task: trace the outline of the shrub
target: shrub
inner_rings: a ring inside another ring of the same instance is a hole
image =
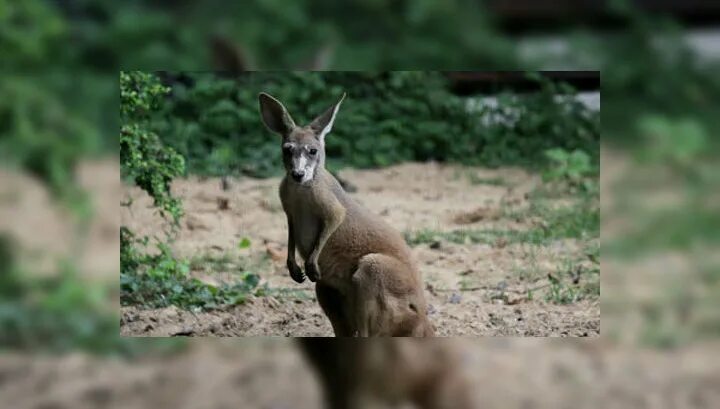
[[[122,123],[120,135],[120,158],[122,176],[131,180],[150,195],[163,214],[168,213],[177,224],[182,212],[179,200],[171,196],[170,183],[173,178],[184,173],[184,158],[171,148],[163,144],[157,134],[148,129],[148,122],[151,112],[156,108],[161,96],[170,90],[162,85],[153,75],[139,72],[120,72],[121,105],[120,110]]]
[[[149,129],[149,119],[162,97],[169,89],[161,84],[154,75],[140,72],[120,72],[121,118],[122,122],[120,144],[121,171],[124,177],[134,182],[151,196],[162,215],[171,219],[176,227],[182,215],[180,200],[171,194],[170,186],[172,179],[184,172],[184,158],[173,149],[163,144],[157,134]],[[167,242],[158,241],[159,254],[153,255],[140,251],[148,245],[148,237],[138,238],[126,227],[121,227],[120,235],[121,241],[121,301],[123,305],[138,304],[153,308],[173,305],[194,309],[207,309],[228,304],[236,304],[244,301],[246,295],[257,286],[259,279],[255,274],[246,273],[239,282],[231,286],[211,286],[189,276],[189,264],[174,257]]]
[[[239,281],[231,285],[212,286],[189,276],[190,267],[186,261],[175,259],[167,243],[157,243],[161,253],[154,255],[145,254],[139,251],[138,246],[147,246],[148,238],[138,239],[127,228],[121,228],[121,259],[122,268],[120,280],[122,305],[140,304],[146,307],[159,308],[173,305],[192,310],[206,310],[222,306],[242,303],[246,297],[258,285],[259,277],[255,274],[245,272]]]
[[[173,91],[153,121],[153,129],[159,133],[163,141],[187,158],[189,172],[213,175],[244,173],[255,176],[268,176],[281,171],[277,137],[266,130],[259,119],[256,95],[262,90],[278,97],[287,107],[298,124],[306,124],[333,103],[342,92],[349,93],[332,132],[326,140],[330,168],[343,166],[368,167],[385,166],[403,161],[421,161],[434,160],[479,165],[536,165],[544,162],[543,151],[553,147],[585,150],[599,157],[599,116],[568,96],[575,90],[540,79],[543,92],[527,96],[502,95],[498,107],[485,107],[479,112],[469,113],[466,100],[450,93],[445,76],[438,72],[401,71],[373,73],[355,72],[256,72],[244,74],[234,79],[222,78],[210,73],[165,75],[166,83],[173,85]],[[568,94],[561,99],[557,94]]]

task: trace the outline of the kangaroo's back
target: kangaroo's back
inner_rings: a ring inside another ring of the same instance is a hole
[[[332,191],[335,196],[346,210],[346,216],[327,244],[337,246],[339,250],[349,251],[351,255],[358,259],[366,254],[379,253],[395,257],[405,262],[412,263],[412,255],[402,235],[377,215],[373,213],[349,195],[329,172],[325,171],[323,177],[326,188]]]

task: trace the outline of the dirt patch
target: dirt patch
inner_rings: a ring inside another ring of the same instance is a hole
[[[279,179],[247,179],[192,178],[174,182],[173,190],[183,201],[186,214],[172,247],[178,256],[195,260],[192,273],[204,280],[233,281],[235,264],[215,263],[217,259],[250,260],[272,297],[257,297],[242,305],[212,312],[192,313],[175,309],[141,310],[135,307],[122,307],[122,334],[139,336],[166,336],[178,332],[189,335],[244,336],[248,335],[331,336],[332,331],[315,300],[312,282],[297,284],[289,278],[285,265],[286,222],[277,193]],[[501,239],[490,244],[448,242],[444,240],[417,245],[413,248],[426,282],[431,316],[440,336],[520,335],[537,336],[599,336],[600,303],[587,301],[563,305],[548,304],[542,295],[548,285],[547,276],[569,258],[582,256],[583,248],[575,240],[559,240],[545,246],[506,242]],[[340,175],[357,188],[353,197],[402,232],[433,231],[529,229],[538,221],[506,216],[510,211],[529,207],[528,194],[541,183],[539,177],[518,169],[489,170],[429,164],[405,164],[379,170],[346,170]],[[132,204],[121,208],[122,223],[139,235],[158,236],[167,228],[146,194],[137,188],[125,187],[123,202]],[[239,243],[246,238],[250,240],[249,248],[240,248]]]
[[[16,255],[19,269],[25,273],[40,277],[55,276],[61,265],[70,260],[82,278],[97,282],[116,281],[119,268],[120,242],[119,238],[120,220],[117,209],[123,189],[120,179],[120,168],[116,157],[80,162],[76,171],[77,182],[87,196],[90,212],[85,219],[67,204],[63,204],[50,193],[46,185],[36,178],[15,169],[0,168],[0,232],[7,233],[16,243]]]
[[[206,312],[193,312],[171,307],[163,309],[147,310],[134,307],[123,307],[121,319],[121,336],[134,336],[138,334],[149,336],[259,336],[269,335],[300,337],[332,336],[332,328],[320,309],[316,306],[317,302],[313,299],[302,300],[298,298],[254,297],[240,305],[225,309]]]
[[[499,209],[495,208],[489,208],[481,207],[474,210],[467,212],[463,212],[459,213],[453,217],[453,223],[462,225],[475,223],[484,220],[498,220],[502,215]]]
[[[192,343],[190,350],[174,356],[155,357],[132,361],[75,354],[57,357],[0,354],[0,395],[5,406],[18,409],[43,408],[120,408],[124,409],[154,407],[193,408],[296,409],[322,408],[318,385],[307,364],[288,340],[248,339],[240,341],[208,340]],[[720,401],[717,386],[720,376],[717,364],[710,358],[716,351],[717,345],[698,346],[674,352],[663,352],[626,348],[608,347],[597,340],[572,342],[540,339],[489,339],[485,340],[464,340],[464,362],[469,372],[472,388],[483,408],[601,408],[664,407],[663,402],[671,402],[674,408],[715,408]]]

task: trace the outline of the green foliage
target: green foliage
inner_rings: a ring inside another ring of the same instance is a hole
[[[540,92],[524,95],[500,93],[497,105],[486,106],[480,111],[479,115],[492,121],[485,120],[468,141],[460,140],[465,150],[459,154],[469,158],[464,161],[470,164],[488,166],[517,165],[537,168],[545,166],[547,162],[544,152],[550,149],[562,149],[568,151],[580,150],[588,154],[593,163],[599,163],[600,127],[600,113],[589,109],[581,102],[575,99],[576,91],[569,85],[562,83],[555,83],[534,74],[529,77],[540,83],[541,88]],[[473,149],[472,140],[477,140]]]
[[[30,76],[8,74],[0,76],[0,161],[6,166],[19,167],[46,183],[53,195],[68,204],[77,214],[86,218],[90,213],[85,195],[76,184],[75,171],[79,158],[89,154],[95,150],[94,133],[85,120],[69,112],[63,101],[54,94],[57,90],[46,75]],[[38,87],[37,82],[48,84],[48,89]]]
[[[102,152],[117,152],[117,108],[116,85],[106,77],[94,72],[90,73],[78,65],[77,39],[71,37],[76,26],[67,20],[55,3],[43,0],[30,0],[24,1],[0,0],[0,68],[4,74],[0,76],[0,161],[1,165],[22,169],[46,184],[54,198],[58,199],[85,223],[92,214],[89,200],[77,184],[75,172],[80,159]]]
[[[481,4],[471,0],[427,0],[420,2],[394,2],[351,0],[340,3],[330,0],[301,0],[290,3],[280,0],[254,0],[239,2],[208,0],[201,2],[178,1],[162,3],[162,8],[150,0],[138,0],[120,3],[110,0],[95,0],[93,12],[107,18],[105,35],[92,40],[90,28],[98,26],[98,18],[85,19],[89,27],[81,31],[83,38],[109,54],[109,61],[98,63],[109,66],[123,65],[145,69],[160,67],[173,67],[187,71],[207,69],[212,51],[207,33],[215,33],[242,48],[255,69],[278,70],[297,69],[310,66],[323,51],[330,51],[328,68],[334,70],[407,69],[420,66],[432,69],[461,69],[482,66],[488,69],[513,69],[518,65],[509,41],[498,34]]]
[[[119,337],[119,320],[115,312],[108,307],[111,289],[97,284],[90,285],[79,277],[69,265],[62,266],[58,275],[50,277],[32,278],[15,266],[11,242],[7,236],[0,236],[0,348],[6,348],[63,352],[78,349],[95,353],[127,356],[154,355],[175,351],[184,344],[175,341],[163,340],[150,342]]]
[[[520,243],[546,245],[554,241],[571,238],[586,240],[599,237],[600,225],[600,219],[599,204],[596,198],[587,197],[579,199],[576,204],[570,206],[554,207],[538,202],[532,203],[530,208],[526,211],[514,214],[513,217],[526,219],[537,217],[543,220],[527,229],[519,230],[485,230],[463,229],[445,232],[441,232],[424,229],[405,233],[405,238],[410,245],[429,244],[439,240],[444,240],[454,243],[462,244],[481,243],[495,245],[501,240],[509,244]]]
[[[259,278],[256,274],[244,271],[239,280],[232,285],[213,286],[189,276],[189,263],[174,258],[167,244],[158,242],[159,254],[151,255],[141,253],[136,247],[147,245],[147,238],[137,239],[127,228],[121,228],[121,276],[120,280],[122,305],[140,305],[151,308],[160,308],[172,305],[191,310],[207,310],[229,305],[234,305],[244,302],[246,298],[258,286]]]
[[[184,158],[173,149],[165,145],[149,127],[151,116],[170,89],[162,85],[154,75],[140,72],[120,72],[121,117],[120,154],[121,169],[124,177],[133,181],[150,195],[163,216],[169,215],[176,226],[182,214],[180,199],[171,196],[171,181],[184,172]],[[152,255],[139,251],[138,246],[147,248],[148,238],[138,239],[127,228],[121,227],[121,301],[123,305],[139,304],[147,307],[158,308],[174,305],[195,310],[210,309],[225,305],[233,305],[243,302],[248,294],[257,286],[259,279],[256,274],[244,273],[240,281],[232,285],[212,286],[189,276],[189,264],[174,257],[167,243],[158,241],[159,254]],[[239,246],[250,246],[249,240],[245,239]]]
[[[44,62],[48,57],[57,55],[59,51],[57,47],[61,45],[57,38],[67,32],[67,23],[53,8],[49,2],[32,0],[19,2],[11,0],[0,0],[0,26],[2,30],[0,34],[0,54],[7,58],[0,59],[0,66],[3,70],[23,68]],[[32,21],[36,24],[27,24]]]
[[[544,181],[562,181],[573,185],[577,185],[581,183],[583,179],[591,175],[594,171],[589,155],[583,151],[577,150],[570,152],[560,148],[556,148],[545,151],[545,155],[549,162],[549,167],[543,174]]]
[[[238,248],[241,249],[246,249],[250,247],[251,243],[251,242],[248,238],[244,237],[238,244]]]
[[[157,106],[158,101],[170,90],[162,85],[152,74],[137,72],[120,72],[120,108],[122,124],[120,135],[120,159],[122,175],[133,181],[150,195],[163,214],[168,213],[176,224],[182,213],[180,201],[172,196],[170,189],[170,183],[174,177],[181,175],[184,170],[184,158],[171,148],[164,145],[156,134],[148,129],[148,120],[151,113]]]
[[[480,165],[538,165],[544,163],[543,150],[553,147],[584,150],[599,157],[599,116],[568,96],[575,91],[540,79],[544,91],[530,96],[502,95],[498,107],[485,107],[479,112],[469,113],[466,100],[450,93],[444,76],[437,72],[404,71],[379,73],[367,72],[257,72],[244,74],[232,80],[205,73],[183,73],[181,80],[171,75],[165,77],[172,84],[173,92],[160,113],[154,117],[153,128],[166,143],[187,158],[189,172],[214,175],[243,173],[258,176],[266,176],[280,173],[279,138],[266,130],[259,118],[257,96],[260,91],[268,92],[282,100],[298,124],[306,124],[332,104],[343,91],[349,95],[342,107],[332,133],[325,142],[330,166],[378,167],[400,162],[434,160]],[[568,92],[559,99],[558,92]]]
[[[557,304],[571,304],[582,300],[591,299],[599,300],[600,294],[600,273],[599,264],[588,269],[573,263],[568,263],[564,268],[558,271],[556,275],[550,274],[548,278],[550,282],[550,286],[545,297],[545,301]]]
[[[634,7],[628,7],[617,12],[627,23],[627,29],[603,38],[595,35],[587,35],[577,42],[578,50],[570,51],[575,55],[590,56],[594,66],[602,65],[602,79],[603,99],[614,101],[603,107],[604,139],[621,146],[630,147],[646,146],[648,140],[631,124],[637,124],[646,115],[661,116],[669,120],[694,121],[705,126],[711,135],[720,131],[716,117],[720,102],[717,97],[720,93],[720,78],[715,74],[719,68],[717,59],[710,60],[701,58],[686,39],[683,28],[671,19],[648,13]]]
[[[640,213],[635,213],[637,220],[635,230],[620,237],[607,242],[606,247],[608,253],[616,257],[635,259],[645,257],[660,251],[687,251],[704,246],[717,246],[720,242],[720,230],[716,227],[720,225],[720,213],[717,206],[708,206],[703,202],[688,201],[688,207]]]
[[[640,118],[638,122],[638,133],[646,142],[646,148],[639,154],[643,157],[656,163],[668,163],[686,168],[692,165],[706,153],[709,146],[709,139],[706,128],[701,122],[690,118],[683,118],[674,120],[658,115],[648,115]]]

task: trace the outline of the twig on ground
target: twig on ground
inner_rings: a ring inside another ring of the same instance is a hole
[[[512,293],[524,294],[530,291],[534,291],[542,289],[550,286],[552,284],[546,284],[527,289],[523,291],[517,290],[508,289],[502,290],[497,290],[496,288],[487,286],[467,287],[455,289],[451,288],[435,288],[434,291],[441,292],[466,292],[484,290],[493,291],[514,292]]]

